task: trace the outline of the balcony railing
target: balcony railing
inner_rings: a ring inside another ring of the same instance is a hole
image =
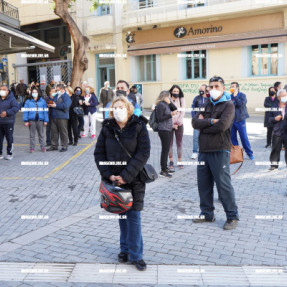
[[[12,18],[19,20],[19,17],[18,8],[17,8],[14,6],[8,3],[3,0],[1,0],[0,3],[1,7],[0,8],[0,12]]]
[[[130,26],[138,24],[150,24],[153,22],[159,22],[165,19],[182,19],[190,16],[193,12],[200,13],[208,8],[208,13],[214,14],[224,12],[225,8],[230,12],[234,4],[236,9],[243,10],[247,7],[251,9],[261,8],[273,6],[286,6],[286,0],[278,0],[274,1],[266,0],[137,0],[128,0],[123,11],[123,26]]]

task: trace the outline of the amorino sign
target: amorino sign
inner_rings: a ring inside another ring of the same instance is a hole
[[[190,27],[190,28],[187,33],[187,31],[186,28],[182,26],[183,27],[177,27],[174,31],[174,36],[178,38],[182,38],[187,35],[202,35],[212,33],[217,33],[222,31],[223,29],[224,28],[220,25],[221,26],[215,26],[211,25],[208,27],[200,28],[196,28]]]

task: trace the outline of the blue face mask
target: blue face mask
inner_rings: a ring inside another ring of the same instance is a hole
[[[81,91],[76,91],[76,95],[79,95],[77,96],[81,95]]]

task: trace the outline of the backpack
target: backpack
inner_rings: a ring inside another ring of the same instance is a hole
[[[149,123],[150,126],[154,132],[157,132],[158,130],[158,123],[156,117],[156,107],[152,112],[150,116]]]

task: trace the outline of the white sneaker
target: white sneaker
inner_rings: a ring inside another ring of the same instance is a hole
[[[197,159],[198,155],[197,153],[193,153],[191,157],[191,159],[195,159],[193,160]]]
[[[4,157],[1,153],[0,155],[0,159],[4,159]]]
[[[12,160],[13,158],[13,153],[12,155],[8,155],[4,158],[7,160]]]

